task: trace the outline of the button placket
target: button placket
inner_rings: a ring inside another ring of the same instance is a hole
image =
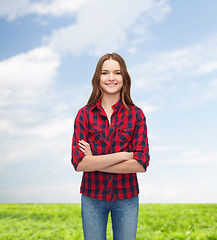
[[[109,198],[111,199],[112,197],[112,183],[110,182],[108,182],[108,186],[107,190]]]

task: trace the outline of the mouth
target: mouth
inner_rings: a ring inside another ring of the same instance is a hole
[[[105,85],[110,86],[116,86],[118,84],[116,83],[108,83]]]

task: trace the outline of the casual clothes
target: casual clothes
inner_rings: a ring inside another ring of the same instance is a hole
[[[113,201],[106,201],[102,200],[94,199],[83,194],[82,193],[81,200],[81,211],[83,227],[84,239],[87,240],[106,240],[106,234],[107,224],[109,212],[111,212],[112,225],[113,231],[113,240],[132,240],[136,239],[137,225],[138,218],[139,202],[138,195],[134,197],[126,199]]]
[[[85,156],[83,152],[79,150],[78,141],[83,140],[89,143],[92,151],[92,155],[102,155],[125,151],[134,153],[133,159],[137,160],[144,168],[146,170],[149,164],[149,152],[147,134],[146,121],[145,116],[141,109],[134,105],[129,105],[129,112],[125,107],[121,99],[117,103],[112,106],[113,112],[110,123],[104,110],[101,105],[101,99],[94,105],[90,106],[86,106],[80,109],[76,117],[74,125],[74,131],[72,145],[72,163],[75,169],[76,170],[79,163],[83,158]],[[101,200],[112,201],[129,198],[136,196],[139,192],[137,177],[136,173],[123,174],[119,174],[96,171],[91,172],[83,172],[83,174],[80,192],[87,196]]]

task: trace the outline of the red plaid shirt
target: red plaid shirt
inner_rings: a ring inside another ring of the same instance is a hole
[[[113,110],[113,114],[111,118],[111,123],[109,124],[106,113],[102,107],[100,99],[95,105],[90,106],[86,106],[80,109],[76,117],[74,125],[74,131],[72,143],[72,157],[71,161],[76,171],[78,164],[83,158],[85,156],[83,152],[79,150],[78,141],[82,139],[90,144],[93,155],[101,155],[124,151],[129,152],[134,152],[134,156],[133,158],[143,165],[145,171],[149,164],[149,152],[145,117],[141,109],[133,105],[129,105],[130,111],[130,115],[124,106],[121,99],[117,103],[112,106]],[[131,198],[139,193],[138,182],[136,173],[122,174],[109,173],[97,171],[91,172],[83,172],[82,183],[81,182],[80,192],[93,198],[102,200],[113,201],[119,199]]]

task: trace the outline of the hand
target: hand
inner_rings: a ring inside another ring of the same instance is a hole
[[[133,159],[134,155],[134,153],[133,152],[129,152],[123,151],[125,152],[120,152],[117,154],[125,154],[121,156],[124,156],[125,160],[129,160]]]
[[[80,150],[87,156],[88,155],[92,156],[92,153],[89,143],[88,143],[83,140],[79,140],[78,146],[79,144],[79,150]]]
[[[134,153],[133,152],[129,152],[130,159],[133,159],[134,155]]]

